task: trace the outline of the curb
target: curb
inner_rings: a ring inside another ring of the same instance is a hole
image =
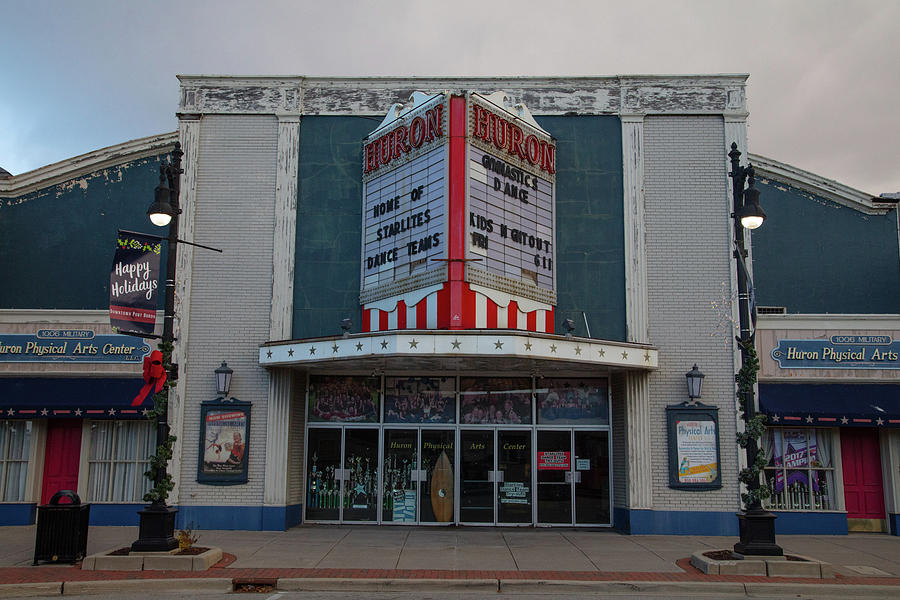
[[[277,582],[277,591],[349,591],[421,591],[430,590],[474,592],[479,591],[498,592],[498,579],[441,579],[437,578],[427,579],[367,578],[280,578]]]
[[[545,594],[557,597],[579,593],[621,595],[641,594],[666,596],[679,595],[706,596],[790,596],[805,597],[814,592],[816,598],[897,598],[897,585],[878,585],[825,583],[818,579],[803,583],[668,581],[599,581],[483,578],[478,579],[426,578],[318,578],[282,578],[270,580],[278,591],[292,591],[421,592],[425,591],[478,592],[517,594]],[[127,593],[164,591],[180,593],[201,592],[229,593],[239,578],[200,578],[103,580],[9,584],[0,584],[0,598],[45,597],[49,596]]]
[[[12,598],[33,597],[57,595],[62,595],[62,582],[53,582],[51,583],[31,583],[9,584],[0,584],[0,598]]]
[[[117,580],[77,581],[65,582],[60,593],[67,595],[121,592],[156,592],[160,591],[177,592],[205,591],[212,592],[231,592],[233,588],[232,578],[180,578],[176,579],[139,579]]]
[[[743,583],[749,596],[763,595],[792,596],[807,596],[814,590],[816,597],[843,598],[897,598],[900,591],[897,586],[849,584],[826,584],[816,585],[816,580],[811,580],[809,584],[788,583],[784,584],[774,583]]]
[[[663,582],[548,580],[500,579],[500,592],[515,594],[522,593],[551,594],[555,597],[561,597],[566,594],[582,593],[631,594],[684,594],[688,592],[692,594],[745,594],[745,584],[738,582]],[[807,593],[808,587],[802,585]]]

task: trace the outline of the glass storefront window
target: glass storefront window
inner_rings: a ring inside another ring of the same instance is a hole
[[[541,387],[536,388],[537,416],[538,424],[547,425],[609,425],[608,394],[608,383],[606,379],[543,378],[540,382]]]
[[[532,387],[530,378],[460,378],[460,423],[464,425],[469,424],[532,424],[531,407]]]
[[[535,391],[532,377],[386,375],[381,377],[311,375],[308,388],[308,422],[306,430],[305,519],[312,522],[372,522],[389,524],[511,524],[610,525],[609,383],[605,378],[541,378]],[[546,446],[546,435],[560,443]]]
[[[832,452],[832,434],[830,430],[806,428],[797,429],[769,428],[763,440],[762,449],[769,463],[764,471],[766,482],[773,490],[773,496],[764,504],[770,510],[797,510],[812,511],[837,509]]]
[[[27,475],[32,425],[31,421],[11,420],[0,421],[0,501],[7,502],[21,502],[25,500]]]
[[[455,377],[385,377],[385,423],[453,423],[455,419]]]
[[[145,421],[95,421],[90,423],[90,444],[88,490],[88,502],[140,502],[151,486],[151,482],[144,474],[149,468],[149,456],[155,449],[155,431],[152,423]]]
[[[417,521],[416,502],[419,477],[417,449],[417,431],[413,429],[409,430],[401,430],[385,429],[383,436],[383,452],[384,460],[382,502],[382,522],[413,523]]]
[[[377,423],[379,419],[379,394],[380,382],[379,378],[351,376],[311,376],[309,387],[309,422],[344,422]]]
[[[455,431],[449,430],[422,429],[421,467],[426,477],[422,484],[420,496],[420,522],[445,523],[452,522],[454,517],[454,467],[455,453],[454,449]]]

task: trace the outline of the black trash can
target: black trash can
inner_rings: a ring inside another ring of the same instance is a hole
[[[88,531],[90,504],[82,504],[78,495],[72,490],[61,490],[54,494],[49,503],[38,507],[34,560],[34,566],[40,561],[59,562],[77,562],[85,557]],[[67,504],[59,503],[62,498],[68,498],[71,502]]]

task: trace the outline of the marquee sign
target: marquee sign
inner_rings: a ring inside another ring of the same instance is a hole
[[[393,110],[378,129],[368,136],[364,143],[363,240],[361,262],[361,298],[366,302],[398,294],[420,286],[429,273],[441,276],[446,269],[445,265],[432,259],[446,258],[447,238],[446,202],[447,194],[447,143],[449,136],[447,121],[447,95],[428,96],[416,93],[411,107],[399,115]]]
[[[556,298],[555,251],[555,202],[556,146],[554,139],[542,129],[522,104],[512,105],[505,93],[452,95],[448,91],[434,96],[414,91],[407,105],[395,104],[380,125],[364,140],[362,156],[363,195],[360,270],[360,302],[363,307],[363,331],[418,329],[514,329],[552,333]]]
[[[524,107],[520,105],[521,116],[496,103],[505,99],[501,93],[486,97],[471,93],[468,99],[468,136],[469,142],[467,216],[466,229],[469,281],[535,300],[555,304],[555,275],[554,190],[556,167],[556,148],[553,138],[537,126]]]

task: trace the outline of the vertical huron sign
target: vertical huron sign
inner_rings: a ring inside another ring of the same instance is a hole
[[[151,235],[119,230],[115,254],[110,275],[110,304],[109,308],[110,324],[113,330],[119,333],[142,336],[153,336],[155,327],[159,279],[161,244],[162,238]]]

